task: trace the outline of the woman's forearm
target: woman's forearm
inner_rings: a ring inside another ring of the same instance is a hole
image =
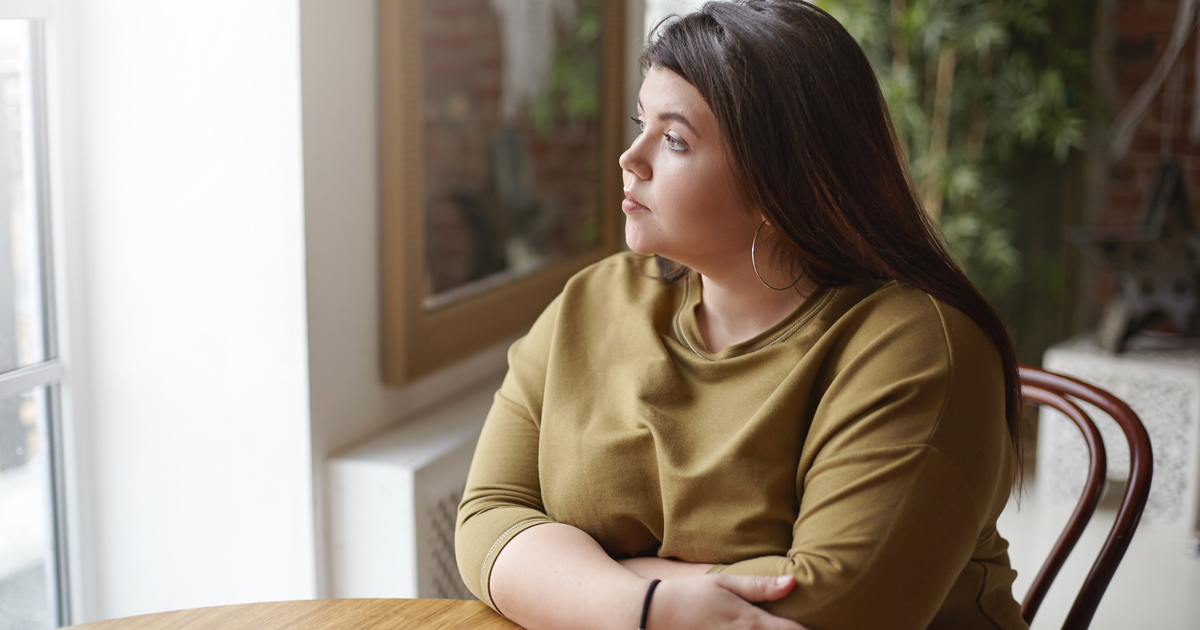
[[[666,579],[680,577],[686,577],[705,574],[715,565],[702,563],[691,563],[677,560],[654,557],[637,557],[618,561],[622,566],[640,576],[649,579]]]
[[[649,580],[636,574],[615,561],[589,536],[578,528],[556,523],[548,523],[528,528],[508,542],[495,561],[491,572],[489,588],[493,602],[503,614],[528,629],[599,630],[636,628]]]

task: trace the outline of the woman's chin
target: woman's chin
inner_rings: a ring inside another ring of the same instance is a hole
[[[655,247],[645,239],[639,238],[635,235],[630,235],[627,231],[626,238],[626,244],[629,250],[635,253],[645,255],[658,254],[657,248]]]
[[[643,247],[639,247],[636,243],[632,242],[627,239],[626,244],[628,249],[632,252],[637,254],[646,255],[650,255],[656,253],[651,249]]]

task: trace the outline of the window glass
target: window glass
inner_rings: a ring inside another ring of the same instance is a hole
[[[36,116],[39,106],[32,44],[32,23],[28,20],[0,20],[0,373],[46,361],[45,300],[42,278],[41,223],[39,219],[40,189]]]
[[[48,273],[45,187],[41,21],[28,19],[0,19],[0,630],[28,630],[58,627],[65,619],[60,602],[61,557],[60,512],[56,504],[55,443],[51,438],[57,426],[57,367],[53,360]]]
[[[52,521],[50,462],[47,434],[50,388],[45,386],[0,399],[0,500],[0,628],[7,630],[30,630],[51,628],[55,607],[52,584],[55,561]]]

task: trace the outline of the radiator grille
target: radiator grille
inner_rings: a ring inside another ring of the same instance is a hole
[[[434,590],[434,597],[444,599],[475,599],[463,582],[457,567],[455,556],[454,534],[457,509],[462,497],[461,491],[454,490],[444,495],[431,506],[425,516],[430,520],[430,529],[433,533],[429,542],[432,546],[432,583]]]

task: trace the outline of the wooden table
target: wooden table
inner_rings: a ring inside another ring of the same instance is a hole
[[[423,630],[430,629],[521,630],[520,626],[497,614],[479,601],[424,599],[325,599],[232,605],[150,614],[71,626],[75,630],[271,630],[279,629],[328,630],[338,629]]]

